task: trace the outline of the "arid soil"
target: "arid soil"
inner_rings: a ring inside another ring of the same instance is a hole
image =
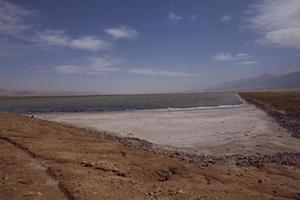
[[[240,93],[239,95],[247,101],[256,105],[263,110],[277,121],[282,127],[287,128],[291,132],[294,137],[300,138],[300,91],[284,91],[280,92],[256,92]]]
[[[236,165],[230,162],[215,163],[211,159],[202,162],[192,163],[174,158],[172,154],[160,154],[138,145],[132,145],[136,142],[112,137],[94,137],[92,133],[82,129],[66,126],[61,124],[4,113],[0,113],[0,199],[8,200],[19,199],[119,199],[127,200],[138,199],[238,199],[300,199],[300,175],[299,156],[287,156],[294,161],[288,166],[274,162],[269,164],[262,161],[253,166]]]
[[[280,92],[243,92],[238,94],[245,99],[249,99],[250,98],[254,99],[259,100],[269,105],[278,110],[296,114],[296,113],[300,114],[300,91],[284,91]]]

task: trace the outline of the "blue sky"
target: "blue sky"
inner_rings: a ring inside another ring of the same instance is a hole
[[[216,0],[148,0],[118,0],[100,1],[96,0],[82,1],[68,0],[52,1],[28,0],[24,1],[10,0],[0,0],[0,88],[15,89],[98,92],[105,93],[167,92],[174,91],[198,91],[219,83],[255,76],[265,73],[280,74],[300,70],[300,0],[251,0],[247,1],[233,0],[222,1]]]

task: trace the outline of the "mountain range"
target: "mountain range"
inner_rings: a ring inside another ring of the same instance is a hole
[[[2,96],[7,97],[14,96],[18,96],[22,97],[23,96],[69,96],[86,95],[93,95],[93,93],[83,92],[76,92],[58,91],[44,91],[26,90],[13,90],[1,89],[0,87],[0,97]]]
[[[223,83],[207,89],[204,91],[209,92],[216,92],[239,91],[248,91],[271,90],[295,90],[300,89],[300,71],[296,71],[298,72],[293,72],[281,75],[265,74],[255,77],[237,80]],[[77,92],[73,92],[55,91],[49,92],[25,90],[8,90],[0,88],[0,96],[62,96],[85,95],[94,95],[97,93]]]
[[[227,82],[220,84],[208,89],[208,91],[241,91],[262,90],[274,90],[279,89],[277,90],[288,89],[300,89],[300,71],[296,71],[298,72],[293,72],[285,74],[279,75],[267,74],[263,74],[259,76],[250,78]]]

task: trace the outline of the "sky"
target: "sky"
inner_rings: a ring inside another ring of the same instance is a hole
[[[87,1],[77,0],[62,0],[58,1],[48,0],[0,0],[0,88],[24,90],[61,91],[109,93],[137,93],[199,91],[221,83],[260,75],[264,73],[282,74],[300,70],[300,0],[176,0],[91,0]]]

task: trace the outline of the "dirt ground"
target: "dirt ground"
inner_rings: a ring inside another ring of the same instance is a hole
[[[168,156],[130,147],[110,139],[102,139],[86,135],[85,131],[52,122],[4,113],[0,113],[0,199],[8,200],[19,199],[119,199],[127,200],[138,199],[232,199],[300,199],[300,172],[299,163],[295,166],[288,166],[272,164],[262,164],[258,167],[239,167],[232,164],[194,164],[177,160]]]
[[[245,99],[249,99],[251,98],[264,102],[278,110],[284,111],[295,115],[300,115],[300,91],[283,91],[279,92],[278,91],[274,92],[243,92],[238,94]]]
[[[290,131],[293,137],[300,138],[300,91],[282,91],[280,92],[257,92],[239,93],[240,96],[249,102],[255,105],[266,112],[270,116],[275,119],[278,124],[283,127]]]

